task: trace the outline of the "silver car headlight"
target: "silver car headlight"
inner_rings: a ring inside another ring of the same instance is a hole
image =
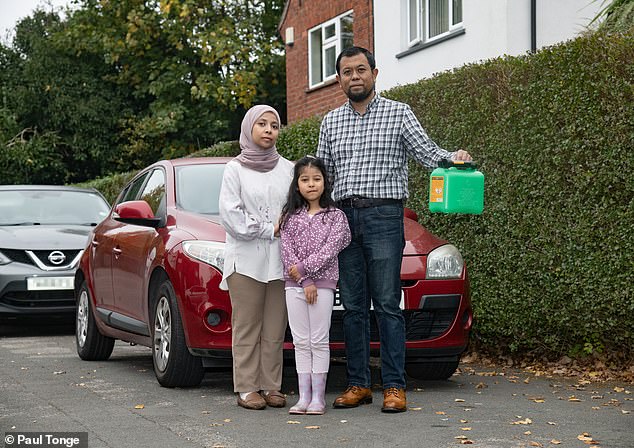
[[[224,268],[225,243],[208,241],[193,240],[191,241],[183,241],[182,246],[186,254],[193,258],[210,265],[222,272]]]
[[[462,256],[456,247],[450,244],[447,244],[433,250],[427,257],[427,262],[426,279],[443,279],[460,278],[462,274],[464,263]]]
[[[6,256],[0,251],[0,265],[5,265],[11,263],[11,259],[10,259]]]

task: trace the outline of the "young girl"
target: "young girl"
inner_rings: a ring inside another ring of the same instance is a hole
[[[286,401],[280,390],[282,380],[283,344],[287,321],[284,297],[284,284],[277,225],[292,177],[293,164],[279,155],[275,147],[280,125],[279,115],[271,106],[256,105],[247,112],[242,122],[240,140],[241,154],[225,166],[219,201],[221,221],[227,233],[223,277],[220,287],[229,290],[232,307],[232,343],[234,391],[238,393],[238,405],[247,409],[262,409],[267,406],[284,408]]]
[[[338,253],[349,244],[351,237],[347,219],[344,213],[335,207],[331,195],[331,190],[323,162],[313,156],[306,156],[295,163],[293,179],[289,189],[287,202],[283,209],[280,224],[280,233],[286,290],[286,302],[295,351],[296,369],[298,373],[299,401],[290,409],[289,414],[323,414],[325,410],[325,395],[326,379],[330,361],[329,332],[335,290],[338,278]]]

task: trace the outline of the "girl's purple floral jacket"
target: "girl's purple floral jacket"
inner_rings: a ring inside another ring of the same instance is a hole
[[[280,232],[284,277],[287,287],[305,287],[313,284],[319,288],[328,288],[335,289],[339,276],[337,255],[351,242],[351,235],[347,219],[343,211],[335,208],[321,210],[311,217],[305,208],[290,216]],[[302,277],[297,284],[288,274],[289,269],[295,264]]]

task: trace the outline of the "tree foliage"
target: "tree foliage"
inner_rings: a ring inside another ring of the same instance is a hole
[[[602,5],[603,7],[593,22],[603,18],[600,27],[603,31],[608,31],[623,32],[628,30],[634,26],[634,0],[603,0]]]
[[[3,183],[41,182],[54,183],[78,182],[116,172],[136,169],[160,159],[184,155],[237,137],[241,119],[246,109],[255,103],[266,103],[285,113],[285,70],[281,38],[276,34],[284,0],[231,0],[215,1],[171,0],[76,0],[63,21],[55,12],[37,11],[19,23],[11,46],[0,45],[0,172]],[[45,174],[47,167],[53,171]]]
[[[142,166],[159,158],[186,154],[234,136],[241,116],[255,101],[268,101],[279,108],[283,107],[284,61],[281,55],[282,43],[274,30],[283,5],[281,0],[252,1],[140,0],[80,0],[81,7],[72,17],[63,38],[64,43],[78,54],[100,54],[116,71],[108,80],[130,87],[135,98],[136,112],[124,124],[125,144],[122,165]],[[267,79],[268,84],[262,85],[262,79]]]
[[[3,174],[2,183],[27,183],[32,182],[65,183],[96,176],[115,168],[113,151],[119,140],[119,119],[125,109],[126,97],[125,88],[104,82],[104,78],[113,70],[92,54],[77,56],[55,43],[52,37],[64,29],[64,24],[56,13],[38,10],[33,15],[22,20],[17,26],[11,48],[2,46],[0,60],[2,107],[3,118],[1,136],[5,149],[0,156],[0,167],[6,167],[7,172]]]

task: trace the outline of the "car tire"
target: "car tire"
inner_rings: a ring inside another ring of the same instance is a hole
[[[76,308],[76,325],[75,334],[77,353],[82,360],[93,361],[107,360],[110,356],[114,348],[115,340],[100,333],[97,327],[91,306],[91,297],[86,282],[83,281],[78,292]]]
[[[440,361],[418,362],[406,364],[406,373],[412,378],[420,380],[445,380],[451,377],[457,369],[459,364],[459,360],[453,361]]]
[[[173,287],[169,280],[163,280],[157,289],[153,299],[152,349],[152,357],[155,374],[160,385],[164,387],[190,387],[199,385],[204,376],[204,369],[201,358],[191,355],[187,347],[179,309]]]

